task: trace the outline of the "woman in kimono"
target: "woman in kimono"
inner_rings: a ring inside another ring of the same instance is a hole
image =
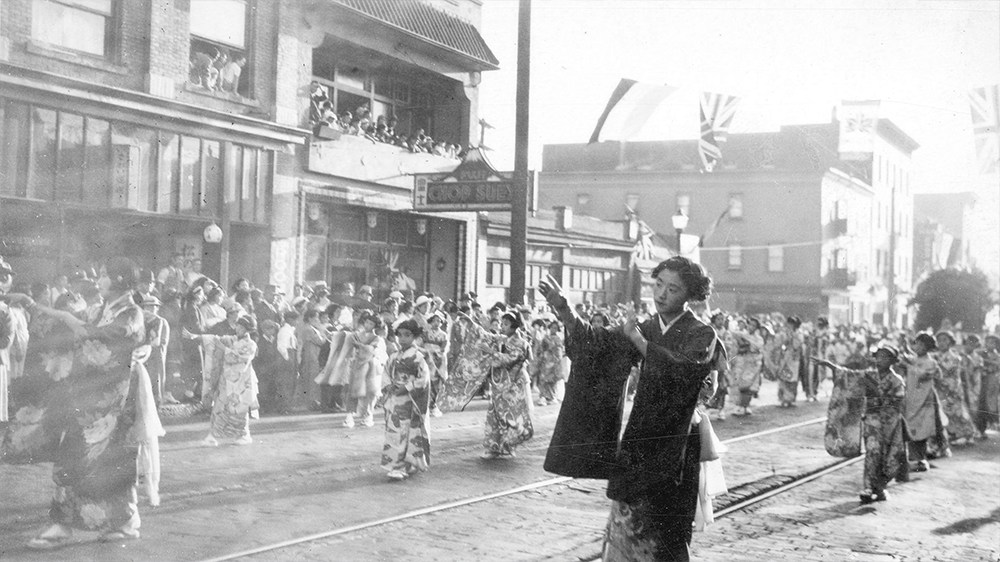
[[[955,348],[956,341],[953,333],[949,331],[942,331],[935,334],[936,344],[938,349],[936,359],[941,369],[941,378],[936,380],[936,389],[941,399],[944,411],[948,421],[948,433],[952,443],[960,442],[969,443],[974,439],[976,431],[971,419],[964,389],[961,370],[963,363],[963,358]],[[938,447],[945,448],[948,443],[938,443]]]
[[[972,424],[975,428],[975,439],[986,439],[985,434],[980,432],[980,418],[982,414],[980,407],[980,397],[982,393],[982,382],[984,367],[983,359],[980,353],[980,338],[975,334],[968,334],[963,337],[963,344],[956,347],[963,359],[961,370],[963,386]]]
[[[752,399],[756,397],[761,383],[761,371],[764,341],[759,320],[751,317],[745,325],[741,320],[739,329],[730,332],[736,345],[735,353],[731,359],[731,382],[735,391],[736,405],[742,409],[734,414],[739,416],[752,415],[750,407]]]
[[[891,480],[908,481],[908,469],[904,432],[903,415],[905,398],[904,381],[892,368],[898,361],[898,352],[893,346],[883,345],[874,352],[875,367],[862,370],[847,369],[821,358],[812,358],[818,364],[833,369],[835,377],[848,377],[848,386],[855,395],[865,398],[865,411],[863,421],[863,432],[866,452],[863,479],[864,488],[860,494],[861,504],[887,500],[886,487]]]
[[[796,316],[787,317],[784,329],[776,335],[768,358],[771,364],[770,366],[779,383],[778,395],[781,407],[786,408],[794,407],[797,396],[804,351],[804,341],[798,330],[801,324],[800,320]]]
[[[448,380],[448,358],[447,354],[449,341],[448,333],[442,329],[444,322],[443,312],[433,312],[427,320],[427,328],[422,337],[423,345],[431,372],[431,391],[430,398],[431,416],[440,418],[443,414],[437,403],[438,398]]]
[[[234,336],[221,336],[208,334],[195,337],[200,339],[205,350],[206,370],[209,374],[204,394],[211,400],[210,432],[201,443],[205,446],[214,447],[219,445],[220,440],[232,441],[235,445],[247,445],[253,442],[249,429],[249,418],[258,416],[258,382],[253,363],[258,347],[252,336],[256,333],[256,321],[252,316],[242,315],[237,320]]]
[[[980,415],[976,423],[981,437],[985,437],[987,429],[1000,423],[1000,337],[991,334],[984,338],[984,347],[980,352],[983,364],[982,382],[979,406]]]
[[[944,420],[935,386],[941,375],[941,370],[937,362],[929,353],[937,348],[934,338],[928,334],[922,333],[916,336],[911,347],[915,355],[903,355],[902,360],[906,370],[905,401],[905,416],[909,439],[909,450],[917,463],[913,470],[917,472],[927,471],[930,467],[927,458],[928,440],[940,434],[942,442],[947,443],[947,435],[944,429]]]
[[[561,322],[554,320],[548,324],[546,333],[542,336],[538,345],[538,351],[535,359],[537,366],[537,384],[539,391],[539,405],[543,406],[560,402],[557,393],[557,383],[565,378],[564,367],[565,348]]]
[[[423,353],[413,342],[422,335],[422,330],[415,320],[409,319],[400,323],[395,330],[400,349],[389,358],[386,369],[387,386],[382,390],[385,413],[385,438],[381,460],[381,465],[390,480],[397,481],[404,480],[417,471],[427,471],[430,463],[429,401],[430,379],[430,370]]]
[[[203,382],[203,360],[201,344],[197,339],[183,339],[182,344],[183,358],[181,374],[183,396],[173,395],[174,398],[183,401],[193,401],[201,399]],[[202,305],[205,301],[204,288],[195,285],[186,295],[182,304],[181,321],[181,329],[194,334],[206,333],[209,327],[202,312]]]
[[[565,398],[545,462],[547,471],[569,476],[608,479],[607,496],[613,500],[603,548],[603,562],[690,561],[689,547],[700,496],[701,457],[708,452],[703,448],[701,434],[707,418],[696,414],[696,406],[715,394],[717,362],[725,359],[725,351],[712,327],[698,319],[687,305],[705,300],[711,292],[711,280],[700,265],[680,256],[662,262],[653,270],[656,316],[640,324],[632,317],[620,330],[586,327],[573,312],[552,277],[538,287],[567,327],[568,352],[573,364]],[[621,401],[630,367],[641,359],[642,366],[633,408],[620,441]]]
[[[53,473],[56,488],[49,512],[53,524],[27,544],[32,549],[53,549],[67,544],[74,529],[98,530],[102,541],[136,539],[140,537],[136,487],[138,443],[148,439],[159,427],[152,401],[152,389],[141,360],[149,354],[145,347],[143,314],[133,297],[132,289],[139,271],[129,259],[116,258],[109,263],[110,291],[94,322],[89,324],[66,313],[48,310],[30,303],[31,314],[55,314],[71,330],[53,329],[37,343],[50,349],[44,360],[28,366],[24,380],[42,383],[26,386],[24,397],[16,399],[19,407],[2,443],[3,459],[8,462],[54,462]]]
[[[374,406],[381,390],[382,377],[387,357],[384,339],[377,333],[383,326],[380,316],[365,310],[358,319],[358,329],[347,335],[340,361],[345,363],[335,368],[345,370],[349,373],[347,384],[347,414],[343,423],[345,427],[355,427],[354,417],[358,415],[364,427],[374,427]]]
[[[479,338],[477,345],[487,347],[483,354],[483,371],[489,371],[486,380],[490,398],[485,422],[484,451],[480,457],[488,460],[503,457],[515,457],[515,448],[533,437],[531,390],[527,367],[530,357],[530,344],[519,332],[523,327],[523,321],[516,309],[502,313],[500,318],[499,335],[489,332],[466,316],[460,317]]]

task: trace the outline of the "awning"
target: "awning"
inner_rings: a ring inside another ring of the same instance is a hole
[[[347,9],[362,17],[373,20],[399,32],[410,35],[437,46],[472,59],[471,70],[494,70],[498,68],[499,62],[478,31],[472,24],[418,0],[326,0],[330,3]]]

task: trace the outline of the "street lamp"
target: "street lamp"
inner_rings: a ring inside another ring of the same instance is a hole
[[[677,212],[671,217],[672,223],[677,235],[677,250],[679,256],[682,253],[681,246],[681,236],[687,225],[689,218],[678,208]]]

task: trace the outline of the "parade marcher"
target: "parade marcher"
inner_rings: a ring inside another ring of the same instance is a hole
[[[249,418],[258,418],[258,381],[252,362],[257,352],[257,345],[253,338],[256,333],[256,322],[252,316],[242,315],[237,319],[236,335],[219,336],[210,334],[200,335],[189,334],[189,337],[201,339],[205,351],[205,367],[209,375],[205,389],[206,400],[211,402],[210,432],[201,443],[205,446],[215,447],[223,440],[229,440],[238,446],[253,443],[249,428]]]
[[[295,395],[299,405],[311,410],[320,410],[323,406],[320,399],[319,392],[313,390],[319,384],[314,381],[320,374],[323,367],[320,363],[320,348],[327,340],[327,334],[324,326],[320,324],[320,312],[314,308],[309,308],[303,315],[296,334],[299,345],[298,379],[295,388]],[[338,388],[337,396],[342,394]]]
[[[202,350],[200,341],[184,338],[182,342],[183,359],[181,369],[181,382],[178,386],[178,393],[173,394],[174,398],[184,401],[191,401],[200,400],[203,381],[203,367]],[[181,330],[185,330],[193,334],[207,333],[208,327],[205,321],[201,306],[205,301],[204,288],[196,286],[189,290],[182,305],[181,322]]]
[[[559,450],[572,450],[580,463],[593,463],[595,457],[607,454],[608,432],[596,439],[573,425],[585,425],[587,420],[575,404],[578,400],[590,402],[597,419],[611,411],[620,416],[618,406],[631,363],[644,357],[633,408],[611,465],[592,472],[609,479],[607,495],[614,501],[605,536],[603,561],[622,562],[637,560],[690,560],[689,546],[699,502],[701,459],[712,454],[702,449],[702,430],[709,427],[705,416],[696,416],[696,404],[711,397],[716,391],[713,373],[726,353],[712,328],[692,314],[687,304],[706,300],[711,291],[711,280],[701,266],[684,257],[673,257],[654,267],[656,316],[640,324],[631,318],[619,332],[599,329],[585,330],[576,321],[553,278],[539,288],[567,325],[568,352],[577,346],[586,346],[586,353],[571,352],[573,364],[565,401],[546,460],[546,469],[559,471],[562,465],[572,472],[571,462]],[[596,396],[593,389],[574,384],[578,371],[589,369],[581,363],[610,361],[612,354],[618,361],[594,376],[612,379],[615,385]],[[613,433],[609,442],[613,448],[618,436]]]
[[[423,347],[426,353],[428,364],[431,370],[431,386],[430,401],[432,417],[441,417],[443,414],[437,403],[437,399],[448,379],[448,358],[447,354],[449,341],[448,335],[442,328],[444,321],[443,313],[433,312],[427,320],[427,326],[422,337]]]
[[[949,331],[940,331],[935,336],[937,351],[936,359],[942,371],[942,377],[936,380],[936,389],[941,400],[945,414],[948,420],[948,434],[953,444],[960,443],[971,443],[976,433],[966,401],[962,374],[963,358],[955,347],[956,341],[954,334]],[[946,445],[939,443],[939,447]]]
[[[407,320],[396,326],[396,334],[400,349],[389,358],[386,369],[387,385],[382,391],[385,414],[385,438],[380,467],[387,471],[388,479],[397,481],[404,480],[416,471],[427,471],[430,463],[429,397],[430,387],[430,369],[421,350],[413,344],[423,332],[414,320]]]
[[[718,389],[707,405],[709,414],[715,413],[719,420],[725,420],[727,416],[725,409],[726,401],[731,380],[731,366],[728,361],[720,364],[718,376]],[[734,336],[729,328],[727,315],[722,312],[717,312],[711,316],[710,323],[727,350],[736,349],[736,342]]]
[[[486,418],[483,459],[492,459],[516,456],[516,447],[532,438],[534,431],[531,417],[533,405],[527,368],[530,357],[530,345],[518,332],[524,327],[520,315],[516,310],[503,312],[500,318],[499,333],[495,334],[476,324],[467,316],[460,317],[478,337],[477,345],[486,347],[483,353],[483,370],[487,372],[485,384],[488,388],[490,397]]]
[[[140,538],[136,495],[138,443],[149,439],[160,427],[151,399],[152,393],[142,360],[149,353],[139,349],[144,340],[143,314],[132,295],[139,271],[130,260],[115,257],[107,267],[110,281],[108,298],[93,323],[86,323],[65,313],[61,316],[76,336],[75,346],[66,350],[68,361],[54,361],[37,365],[43,372],[25,375],[47,383],[44,391],[35,393],[21,404],[3,441],[3,458],[11,462],[35,462],[54,461],[53,473],[56,489],[49,512],[53,525],[28,543],[30,549],[51,549],[66,545],[75,529],[100,530],[102,542]],[[36,305],[34,313],[47,313]]]
[[[787,408],[794,407],[798,392],[798,386],[803,364],[804,342],[799,330],[801,322],[796,316],[790,316],[786,320],[782,329],[776,333],[771,352],[764,360],[770,362],[770,366],[779,383],[779,399],[781,407]]]
[[[963,387],[972,422],[976,429],[975,434],[975,439],[985,439],[985,434],[979,431],[981,412],[979,408],[982,391],[982,375],[984,368],[983,359],[979,352],[980,346],[980,338],[975,334],[966,334],[963,339],[962,345],[956,347],[963,359],[961,368]]]
[[[731,350],[730,363],[731,383],[736,392],[736,404],[741,410],[734,415],[752,415],[751,402],[757,396],[761,382],[761,373],[764,341],[759,320],[750,317],[745,326],[741,324],[737,330],[731,332],[736,347]]]
[[[818,363],[834,370],[834,376],[848,377],[847,386],[853,394],[865,399],[863,426],[865,449],[865,461],[862,491],[860,495],[861,503],[865,504],[877,501],[885,501],[888,497],[884,489],[892,479],[903,482],[908,480],[908,469],[903,420],[905,393],[903,379],[892,368],[898,362],[899,352],[888,344],[878,347],[874,355],[876,366],[862,371],[843,368],[821,358],[812,358]]]
[[[977,427],[981,438],[985,438],[987,429],[1000,423],[1000,337],[992,334],[984,337],[984,346],[980,353],[983,365],[981,391],[979,405],[979,416],[976,421]]]
[[[553,320],[547,326],[539,344],[535,359],[537,366],[537,379],[536,383],[539,391],[539,405],[557,404],[561,401],[557,392],[557,382],[565,379],[564,365],[565,349],[562,325],[558,320]]]
[[[902,362],[906,369],[905,390],[905,417],[909,440],[909,450],[916,464],[913,470],[919,472],[927,471],[930,467],[927,458],[928,439],[942,434],[942,441],[948,442],[943,429],[946,423],[935,387],[936,382],[941,376],[941,371],[936,360],[928,353],[935,350],[936,346],[934,338],[930,334],[922,333],[915,337],[911,346],[914,355],[902,355]]]
[[[10,348],[14,338],[15,325],[11,315],[10,306],[5,302],[0,302],[0,424],[4,423],[9,421],[8,403],[9,397],[9,387],[11,376],[11,369]],[[14,272],[10,265],[0,256],[0,295],[4,295],[12,289]]]
[[[806,342],[807,348],[806,357],[810,356],[823,358],[827,358],[828,351],[831,341],[829,330],[829,320],[824,316],[819,316]],[[803,372],[802,385],[808,402],[813,402],[817,401],[818,387],[825,377],[825,368],[815,363],[806,362]]]
[[[345,339],[337,359],[341,363],[334,368],[345,371],[348,377],[345,386],[346,397],[345,406],[347,413],[343,425],[350,428],[355,426],[354,416],[358,416],[363,427],[374,427],[374,406],[380,392],[384,367],[387,358],[385,340],[376,333],[383,325],[379,317],[368,311],[363,311],[358,320],[358,327],[354,332],[344,332]]]

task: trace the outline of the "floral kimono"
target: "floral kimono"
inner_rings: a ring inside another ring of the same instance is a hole
[[[961,370],[963,388],[965,392],[966,403],[970,413],[970,417],[974,426],[978,426],[978,419],[980,415],[980,397],[982,393],[982,376],[984,368],[984,363],[981,355],[974,350],[972,353],[968,353],[963,350],[959,352],[963,360]]]
[[[446,353],[449,340],[448,334],[442,329],[434,330],[427,328],[422,336],[423,344],[431,374],[431,409],[437,407],[437,398],[448,377],[448,358]]]
[[[430,456],[429,403],[430,369],[422,351],[413,345],[406,349],[396,352],[388,359],[385,375],[388,384],[383,391],[385,415],[385,439],[380,466],[387,471],[397,470],[407,474],[417,471],[425,471],[429,468]]]
[[[516,446],[530,439],[534,435],[531,417],[532,406],[527,364],[530,359],[530,344],[518,333],[508,336],[488,333],[479,328],[481,337],[480,344],[488,346],[488,350],[483,354],[484,366],[489,369],[488,383],[490,392],[490,400],[487,412],[484,442],[484,449],[490,453],[513,456]]]
[[[539,389],[540,398],[544,400],[553,401],[557,400],[556,390],[557,382],[565,378],[564,367],[565,348],[563,334],[547,332],[539,341],[535,361],[537,376],[537,385]]]
[[[903,417],[905,394],[903,378],[890,368],[886,373],[871,368],[863,370],[838,369],[834,376],[848,378],[847,387],[853,395],[865,398],[863,425],[863,432],[866,452],[863,478],[864,494],[881,495],[887,484],[894,478],[904,482],[908,475],[908,468],[905,442]]]
[[[804,341],[801,335],[796,331],[785,330],[776,335],[773,346],[768,358],[771,368],[779,383],[779,401],[784,405],[790,405],[795,402],[798,391],[798,383],[800,375],[800,364],[803,359]]]
[[[211,435],[217,439],[237,439],[250,437],[249,418],[253,415],[256,419],[259,406],[257,397],[258,391],[258,381],[252,362],[257,352],[257,344],[249,337],[205,335],[202,338],[205,351],[205,368],[209,376],[206,385],[206,395],[213,398],[210,422]]]
[[[982,382],[980,400],[980,415],[978,422],[980,431],[984,432],[990,424],[997,424],[1000,420],[1000,353],[994,350],[983,350],[979,352],[983,362]]]
[[[143,314],[128,292],[108,302],[99,310],[94,323],[86,325],[87,334],[76,340],[68,329],[52,324],[36,344],[45,349],[26,366],[23,391],[16,399],[18,409],[3,441],[3,459],[8,462],[54,462],[53,477],[56,487],[49,513],[52,522],[83,529],[113,531],[138,529],[140,521],[137,509],[137,446],[158,428],[154,409],[145,407],[140,394],[152,395],[142,364],[133,360],[133,352],[144,340]]]
[[[730,357],[730,383],[736,392],[736,404],[741,407],[748,407],[760,388],[761,380],[761,368],[764,342],[762,336],[757,332],[751,333],[739,331],[732,332],[736,344],[732,347],[726,347],[736,352]]]
[[[944,411],[948,419],[948,434],[953,439],[972,439],[975,435],[975,428],[972,421],[966,399],[961,373],[963,362],[962,356],[955,349],[950,349],[937,355],[937,360],[941,370],[941,378],[936,380],[936,389],[941,400]]]
[[[482,342],[486,333],[473,321],[459,320],[451,323],[450,343],[448,365],[449,377],[441,387],[435,404],[443,411],[458,410],[464,407],[482,388],[489,370],[484,368],[484,355],[490,347]]]

